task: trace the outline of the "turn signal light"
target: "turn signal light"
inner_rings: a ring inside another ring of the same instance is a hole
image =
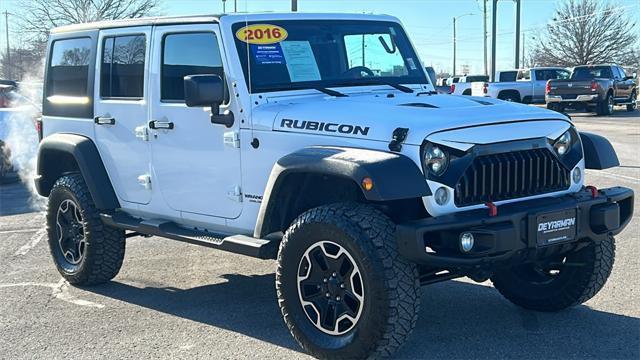
[[[551,88],[550,83],[551,82],[547,81],[545,91],[546,94],[550,93]]]
[[[451,84],[450,89],[450,93],[454,93],[455,89],[455,84]]]
[[[594,92],[597,90],[597,82],[593,81],[591,83],[591,91]]]
[[[367,177],[364,177],[362,181],[362,185],[363,189],[367,191],[371,191],[373,188],[373,181],[371,178]]]
[[[488,83],[484,83],[483,88],[483,90],[482,90],[484,94],[487,94],[488,92],[488,88],[489,84]]]

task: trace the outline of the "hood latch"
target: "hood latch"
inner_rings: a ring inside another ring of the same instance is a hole
[[[396,152],[400,152],[402,148],[402,144],[405,140],[407,136],[409,129],[407,128],[396,128],[393,132],[392,136],[392,140],[390,142],[388,146],[390,150]]]

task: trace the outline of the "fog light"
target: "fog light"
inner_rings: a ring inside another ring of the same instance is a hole
[[[474,238],[472,234],[468,232],[465,232],[460,235],[460,246],[463,252],[468,252],[473,248],[474,244]]]
[[[582,179],[582,173],[580,168],[578,167],[576,168],[575,168],[572,175],[574,183],[580,183],[580,182]]]
[[[434,197],[437,204],[441,206],[446,204],[448,201],[448,192],[446,188],[445,187],[441,187],[436,190]]]

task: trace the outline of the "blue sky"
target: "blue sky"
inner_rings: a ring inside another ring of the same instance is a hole
[[[452,65],[453,17],[470,13],[475,15],[460,17],[457,23],[457,67],[460,71],[462,65],[468,64],[472,73],[483,73],[483,33],[482,0],[298,0],[299,11],[309,12],[337,12],[380,13],[393,15],[401,19],[414,42],[425,65],[432,65],[438,70],[451,70]],[[509,0],[500,0],[498,8],[498,45],[497,68],[513,68],[514,48],[514,18],[515,4]],[[543,29],[545,24],[551,20],[556,6],[561,0],[522,0],[521,26],[526,36],[525,46],[533,44],[532,38]],[[159,12],[164,15],[190,15],[222,12],[222,0],[160,0],[163,5]],[[239,11],[288,11],[290,7],[290,0],[237,0]],[[621,11],[635,13],[640,20],[640,0],[614,0],[615,7],[622,7]],[[0,0],[0,11],[18,12],[19,0]],[[0,21],[0,30],[3,30],[0,39],[0,48],[5,49],[4,24],[4,16]],[[491,0],[488,1],[488,27],[490,32]],[[233,11],[233,0],[227,0],[227,12]]]

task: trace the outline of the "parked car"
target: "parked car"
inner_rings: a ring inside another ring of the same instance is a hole
[[[8,83],[2,84],[4,83],[0,83],[0,108],[5,108],[10,107],[10,104],[13,99],[14,93],[15,93],[16,85]]]
[[[14,167],[11,161],[11,149],[6,145],[6,140],[9,134],[9,129],[8,122],[9,118],[13,112],[13,109],[9,108],[0,108],[0,184],[9,182],[18,178]]]
[[[459,79],[458,83],[451,84],[449,93],[456,95],[471,95],[471,86],[473,82],[486,82],[490,79],[488,75],[465,75]]]
[[[448,94],[449,92],[449,87],[441,85],[441,80],[443,79],[437,79],[435,71],[432,66],[428,66],[424,68],[429,76],[429,79],[438,93],[444,94]]]
[[[436,94],[400,21],[393,16],[358,14],[259,13],[121,20],[73,25],[52,30],[48,41],[43,109],[44,138],[39,146],[36,189],[49,199],[45,219],[51,258],[61,276],[74,286],[109,282],[123,265],[127,237],[152,235],[262,259],[277,260],[274,304],[255,303],[255,307],[277,305],[292,337],[310,354],[318,358],[355,359],[392,357],[414,329],[420,312],[421,286],[465,276],[480,283],[490,279],[504,297],[524,309],[556,312],[586,302],[602,289],[613,267],[616,237],[633,218],[633,190],[625,187],[586,188],[585,169],[605,169],[620,165],[612,145],[602,136],[579,132],[566,115],[498,100]],[[466,298],[451,297],[449,301],[480,302],[472,293]],[[464,343],[465,332],[446,342]],[[245,314],[237,313],[238,322],[251,323]],[[60,54],[80,54],[73,63]],[[562,318],[581,315],[573,311]]]
[[[590,111],[594,111],[599,115],[609,115],[613,113],[615,105],[626,105],[627,111],[634,111],[637,107],[637,100],[638,88],[635,75],[627,76],[623,68],[616,65],[587,65],[574,67],[569,79],[559,79],[549,80],[546,86],[546,102],[549,109],[563,112],[566,108],[583,109]]]
[[[477,96],[492,97],[507,101],[527,103],[545,103],[545,91],[546,83],[549,79],[566,78],[570,77],[570,71],[564,68],[558,67],[536,67],[538,68],[523,69],[518,71],[516,81],[494,82],[477,82],[472,84],[472,95]]]

